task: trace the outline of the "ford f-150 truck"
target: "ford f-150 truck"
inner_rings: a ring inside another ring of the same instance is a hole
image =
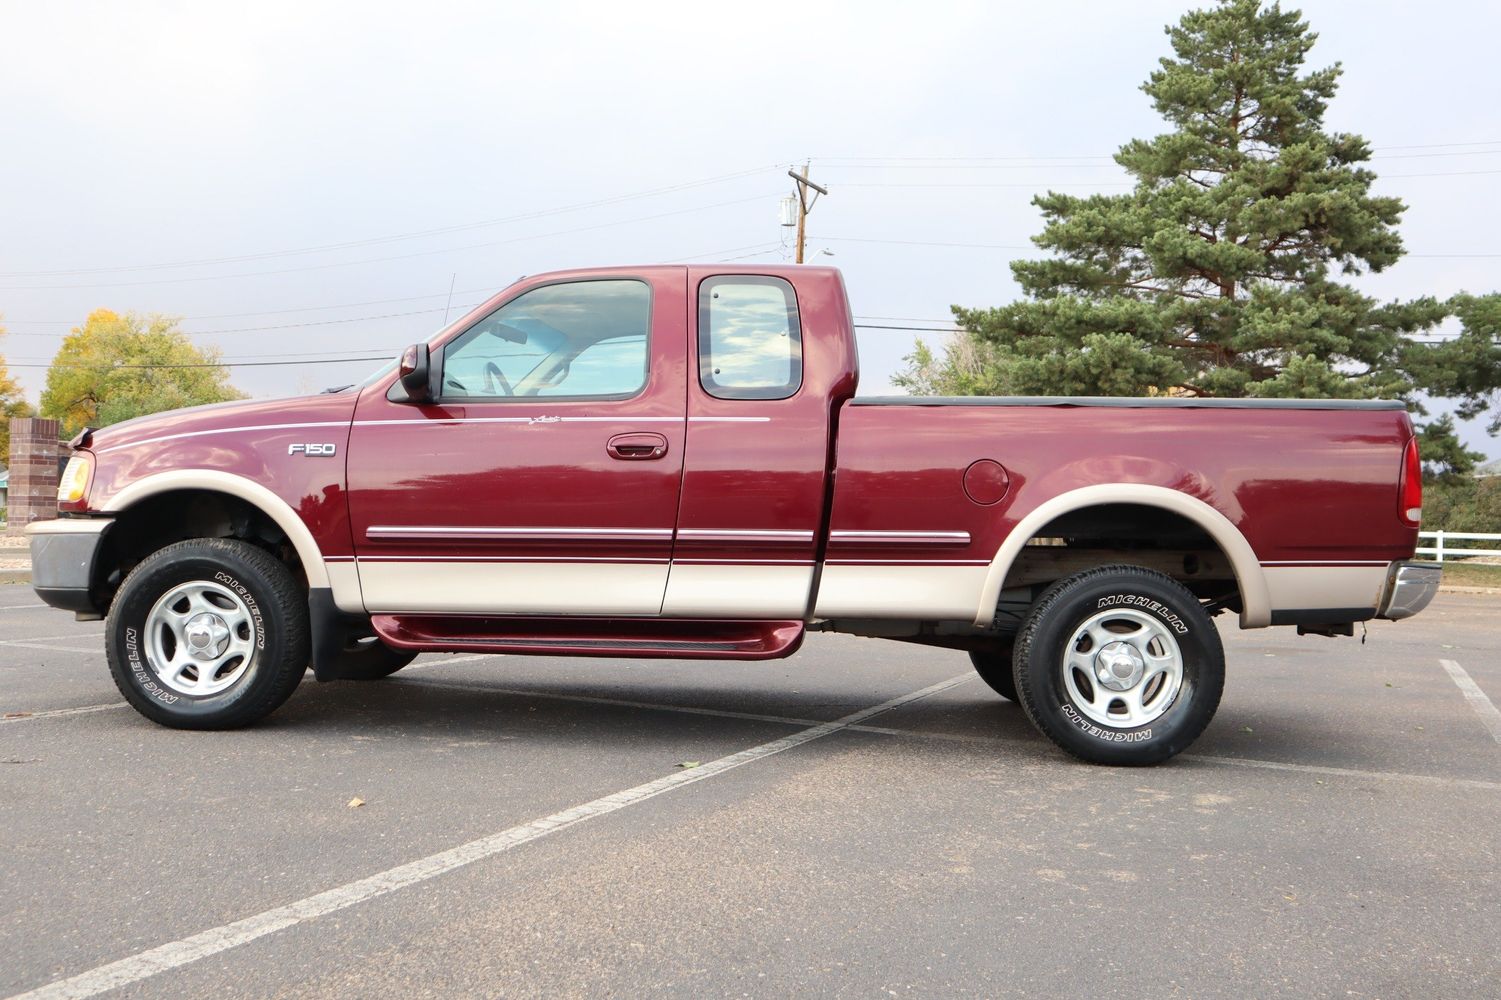
[[[307,398],[232,403],[154,415],[79,434],[59,490],[60,518],[31,527],[35,590],[49,604],[106,621],[107,662],[122,693],[144,716],[171,727],[239,727],[264,717],[290,696],[310,664],[318,680],[384,678],[425,650],[622,657],[775,658],[793,654],[808,630],[830,630],[966,650],[981,677],[1065,751],[1097,763],[1152,764],[1184,750],[1209,723],[1222,693],[1225,658],[1212,616],[1228,611],[1244,629],[1283,625],[1319,635],[1352,635],[1354,622],[1415,615],[1437,590],[1439,567],[1413,562],[1422,493],[1415,431],[1401,402],[1171,398],[858,398],[855,335],[841,274],[819,267],[646,266],[551,273],[521,280],[355,386]]]

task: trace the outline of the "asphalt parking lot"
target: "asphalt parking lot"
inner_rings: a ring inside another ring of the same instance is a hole
[[[100,626],[39,606],[27,587],[5,586],[0,599],[0,993],[65,996],[710,996],[1473,997],[1501,995],[1501,719],[1501,597],[1447,594],[1412,622],[1373,624],[1368,642],[1225,630],[1230,674],[1220,714],[1190,755],[1151,770],[1115,770],[1075,764],[1034,734],[1020,712],[973,678],[963,653],[817,634],[794,659],[763,664],[433,656],[382,683],[305,684],[265,725],[235,733],[180,733],[151,725],[123,705],[104,668]]]

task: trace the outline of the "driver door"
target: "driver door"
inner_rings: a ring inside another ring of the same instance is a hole
[[[357,407],[348,453],[349,499],[356,561],[366,609],[373,613],[481,613],[543,615],[658,615],[661,611],[670,562],[684,455],[686,324],[684,268],[650,268],[627,273],[539,279],[519,284],[471,314],[432,349],[433,364],[441,366],[441,392],[431,403],[409,404],[393,378],[367,388]]]

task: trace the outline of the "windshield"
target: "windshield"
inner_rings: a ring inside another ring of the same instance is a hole
[[[346,386],[336,391],[361,390],[379,380],[395,369],[399,361],[399,356],[383,364],[368,376],[354,384]]]

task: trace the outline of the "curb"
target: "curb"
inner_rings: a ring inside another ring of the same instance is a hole
[[[1441,585],[1438,593],[1445,593],[1491,595],[1501,595],[1501,588],[1476,586],[1454,585]]]
[[[0,585],[7,584],[27,584],[31,582],[31,573],[30,569],[19,569],[15,570],[0,570]]]

